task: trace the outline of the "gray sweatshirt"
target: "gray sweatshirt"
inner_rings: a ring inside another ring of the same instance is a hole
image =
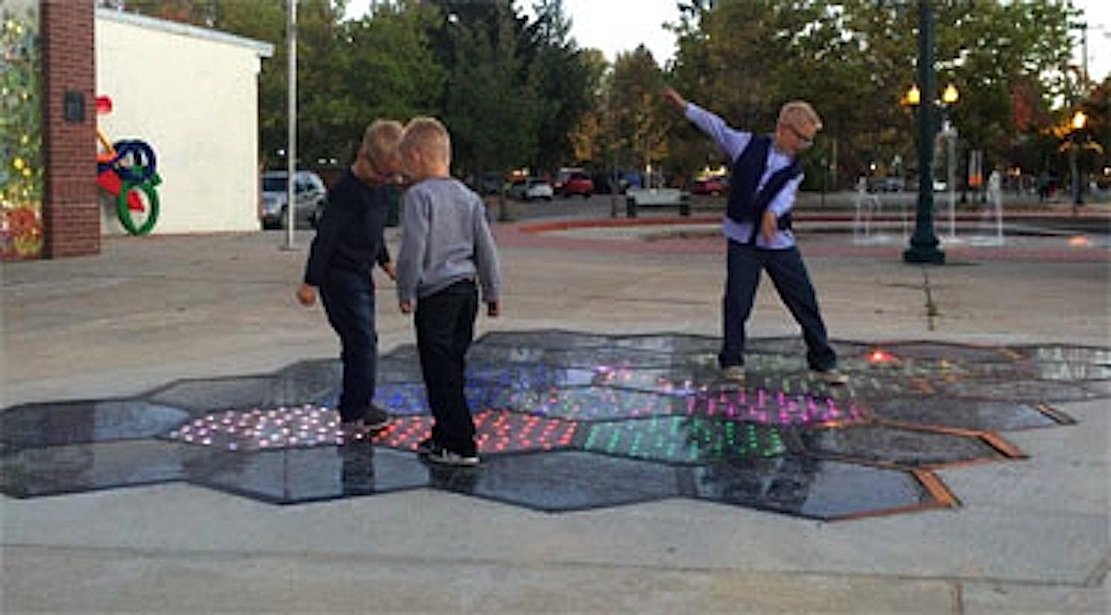
[[[485,215],[485,207],[479,196],[455,178],[429,178],[412,185],[402,197],[403,212],[401,242],[396,264],[398,301],[411,301],[429,296],[461,280],[477,278],[481,286],[483,302],[498,302],[500,277],[496,248]]]

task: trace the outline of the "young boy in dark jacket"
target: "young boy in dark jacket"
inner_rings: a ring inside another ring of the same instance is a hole
[[[383,235],[389,207],[390,185],[398,170],[397,147],[403,128],[398,121],[376,120],[367,129],[354,162],[329,190],[327,204],[311,246],[303,281],[297,293],[298,300],[306,307],[314,305],[318,288],[329,322],[340,338],[343,371],[339,410],[345,434],[352,436],[363,432],[380,430],[389,424],[390,418],[385,411],[373,404],[376,386],[377,336],[375,325],[375,292],[372,271],[376,262],[392,280],[395,273]]]

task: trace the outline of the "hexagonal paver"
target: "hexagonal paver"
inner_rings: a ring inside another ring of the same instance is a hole
[[[939,482],[928,477],[924,480],[913,471],[876,467],[790,455],[780,457],[721,462],[691,469],[691,487],[694,498],[825,520],[831,520],[949,506],[954,502],[947,490],[937,488]]]
[[[537,416],[566,418],[579,421],[606,420],[673,414],[682,410],[685,402],[674,397],[601,386],[552,388],[538,390],[508,391],[494,397],[494,405]]]
[[[248,453],[239,453],[216,450],[205,462],[194,467],[188,475],[191,482],[235,494],[280,504],[291,504],[367,495],[428,486],[429,479],[427,467],[417,459],[416,455],[373,446],[363,441],[340,446],[290,449]]]
[[[664,465],[640,462],[577,451],[553,452],[491,457],[480,468],[466,469],[430,467],[432,485],[452,491],[549,512],[559,512],[604,507],[651,501],[680,495],[677,469]]]
[[[933,431],[923,428],[910,429],[887,425],[851,425],[844,428],[817,430],[801,430],[800,437],[804,450],[815,455],[880,464],[908,467],[933,467],[981,461],[997,461],[1022,455],[1017,452],[1006,454],[1015,449],[999,441],[985,438],[982,434]]]
[[[120,440],[113,441],[30,448],[0,456],[0,491],[9,496],[22,498],[144,485],[181,480],[186,478],[186,466],[189,461],[206,455],[207,451],[181,444],[154,440]]]
[[[484,410],[473,415],[476,431],[475,440],[479,453],[484,455],[493,454],[561,449],[571,446],[578,426],[575,422],[523,414],[506,410]],[[432,421],[431,416],[404,416],[394,420],[391,425],[374,436],[373,443],[400,450],[415,451],[419,442],[430,436]]]
[[[613,421],[584,425],[577,444],[585,450],[618,456],[681,464],[697,464],[733,458],[769,457],[787,452],[782,435],[777,428],[732,421],[695,417],[672,416],[620,421]]]
[[[189,413],[176,408],[139,400],[97,400],[24,404],[12,407],[0,414],[0,439],[8,450],[154,437],[178,426],[189,419]]]

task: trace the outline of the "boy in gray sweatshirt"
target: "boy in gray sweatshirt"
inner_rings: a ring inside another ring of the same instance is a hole
[[[450,136],[444,125],[434,118],[418,117],[408,122],[399,145],[402,166],[413,184],[402,197],[403,210],[401,244],[397,260],[397,290],[401,312],[414,315],[418,351],[429,404],[434,418],[431,437],[418,444],[418,452],[432,463],[459,466],[476,466],[479,462],[475,440],[475,427],[464,394],[465,355],[473,339],[478,307],[478,284],[490,318],[499,315],[499,262],[481,198],[459,181],[450,176],[451,151]]]

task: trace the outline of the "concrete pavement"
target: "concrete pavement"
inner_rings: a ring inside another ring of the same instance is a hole
[[[178,483],[26,500],[3,498],[3,611],[552,612],[1107,613],[1109,435],[1107,399],[1057,404],[1080,422],[1074,426],[1007,434],[1030,459],[940,471],[962,498],[962,507],[838,523],[824,523],[703,502],[672,500],[571,513],[547,514],[439,491],[419,490],[283,508]],[[306,252],[281,250],[282,233],[111,238],[95,258],[3,264],[3,404],[133,395],[176,379],[261,373],[307,358],[335,357],[336,341],[319,310],[302,310],[293,297]],[[848,236],[803,235],[802,245],[833,338],[858,341],[929,340],[987,344],[1060,343],[1111,348],[1108,250],[1039,243],[1040,255],[978,259],[974,250],[944,268],[911,266],[898,259],[901,246],[865,251],[848,249]],[[479,320],[479,332],[553,328],[601,332],[678,332],[717,335],[722,267],[720,248],[696,238],[657,242],[526,230],[523,223],[497,227],[506,284],[502,318]],[[767,284],[763,284],[751,324],[751,336],[794,335],[797,329]],[[379,284],[379,330],[383,351],[412,340],[411,323],[395,310],[392,286]]]

